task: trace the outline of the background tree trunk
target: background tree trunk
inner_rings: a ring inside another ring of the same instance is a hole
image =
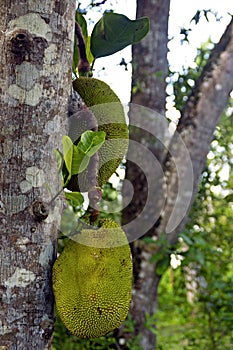
[[[178,234],[183,230],[188,218],[188,211],[182,220],[178,223],[174,225],[176,218],[180,218],[184,210],[183,204],[188,193],[183,190],[177,195],[177,190],[179,183],[183,181],[183,187],[189,178],[189,170],[185,162],[184,147],[185,146],[190,156],[192,164],[193,182],[193,189],[190,203],[190,207],[198,190],[198,185],[200,177],[206,162],[206,157],[208,153],[213,134],[224,109],[229,101],[230,94],[233,89],[233,19],[232,19],[222,36],[219,42],[212,51],[206,65],[200,75],[181,113],[181,117],[178,123],[177,132],[171,141],[169,149],[174,155],[175,162],[170,160],[171,156],[167,155],[164,165],[164,169],[167,174],[167,196],[170,200],[166,204],[164,210],[164,214],[160,222],[159,233],[166,232],[170,243],[175,244],[178,238]],[[182,170],[182,178],[179,178],[176,168],[179,163]],[[177,142],[177,135],[182,138],[183,144]],[[174,203],[178,197],[179,203],[174,209]]]
[[[51,268],[56,257],[57,231],[59,225],[62,206],[62,200],[58,197],[52,201],[50,200],[62,189],[53,150],[61,146],[61,137],[66,133],[65,124],[71,87],[71,72],[73,45],[73,34],[75,11],[75,2],[51,0],[41,1],[0,0],[0,80],[1,84],[0,119],[1,170],[0,187],[0,307],[0,348],[9,350],[42,349],[50,349],[54,322],[53,309],[53,299],[51,287]]]
[[[163,124],[158,124],[158,118],[151,119],[149,128],[158,138],[153,138],[142,130],[131,127],[130,138],[144,145],[153,152],[163,170],[162,176],[157,168],[150,169],[151,165],[144,163],[143,169],[127,160],[126,179],[130,181],[134,188],[134,195],[132,201],[123,209],[123,225],[134,221],[141,213],[146,203],[149,191],[147,174],[153,172],[153,177],[157,185],[157,192],[152,193],[158,204],[151,208],[148,214],[149,220],[153,215],[159,218],[153,226],[146,232],[141,233],[159,238],[165,232],[168,243],[173,245],[177,242],[178,236],[187,222],[189,210],[198,188],[198,182],[205,163],[206,158],[216,125],[228,101],[230,92],[233,88],[233,60],[232,21],[218,44],[214,49],[212,54],[183,110],[176,133],[175,133],[167,150],[157,139],[166,141]],[[164,115],[165,109],[165,78],[167,70],[167,25],[169,9],[169,2],[147,0],[142,2],[138,1],[137,13],[138,17],[145,15],[151,18],[151,31],[147,37],[133,49],[133,76],[132,85],[133,89],[132,102],[154,109]],[[135,335],[141,335],[141,349],[155,350],[155,334],[145,326],[145,314],[153,315],[157,308],[157,296],[159,283],[161,276],[157,276],[155,272],[156,264],[148,262],[157,249],[139,240],[131,244],[134,257],[134,271],[135,275],[133,299],[131,312],[136,322]],[[123,196],[128,202],[128,185],[123,186]],[[138,236],[138,225],[129,233],[129,237]],[[162,215],[157,215],[165,196],[166,200],[162,209]],[[135,117],[132,113],[133,107],[130,114],[131,120]],[[133,148],[129,148],[129,155],[133,152]],[[156,129],[156,134],[152,131]]]
[[[149,206],[146,214],[149,219],[153,217],[158,217],[158,219],[148,232],[142,232],[141,234],[157,235],[156,228],[159,222],[160,213],[160,209],[164,199],[162,188],[163,180],[163,175],[160,169],[163,161],[165,153],[164,143],[160,141],[165,139],[167,125],[165,119],[160,117],[165,115],[166,92],[166,79],[168,72],[167,52],[168,34],[168,21],[170,4],[170,0],[158,0],[156,1],[148,0],[143,1],[137,0],[137,17],[148,16],[150,19],[150,31],[146,37],[139,43],[133,47],[132,52],[133,56],[132,60],[133,64],[131,105],[130,118],[130,139],[142,144],[150,150],[156,158],[160,167],[155,168],[153,164],[146,159],[141,168],[138,164],[127,160],[126,169],[126,178],[133,185],[134,193],[132,200],[129,205],[124,208],[123,212],[122,223],[125,225],[131,222],[140,215],[148,199],[148,191],[154,192],[149,194],[154,198],[155,206]],[[151,254],[141,240],[132,243],[132,251],[134,259],[134,288],[131,312],[133,317],[136,322],[135,335],[141,335],[141,344],[143,349],[151,350],[155,348],[155,334],[145,327],[145,314],[153,315],[157,309],[157,293],[160,276],[155,275],[154,264],[149,263]],[[138,113],[144,124],[146,119],[146,129],[151,131],[150,135],[143,128],[138,128],[132,125],[135,118],[135,113]],[[123,185],[123,202],[127,199],[129,195],[127,186]],[[143,109],[137,111],[137,105],[150,108],[151,112],[144,114]],[[145,174],[150,174],[155,187],[149,189],[148,180],[148,176]],[[135,150],[135,145],[130,143],[129,148],[128,155],[134,154]],[[126,232],[133,237],[134,231],[141,228],[137,227],[132,227],[132,232]],[[135,157],[139,157],[139,153]]]

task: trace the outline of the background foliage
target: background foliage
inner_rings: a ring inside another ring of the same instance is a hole
[[[179,267],[175,269],[171,267],[167,270],[161,281],[159,289],[158,334],[158,349],[173,349],[177,350],[196,349],[206,350],[219,349],[219,350],[232,348],[233,340],[232,322],[233,318],[233,278],[232,274],[233,266],[232,258],[233,252],[232,232],[233,228],[232,178],[233,144],[232,128],[233,118],[232,99],[229,105],[222,117],[221,121],[215,133],[205,170],[202,175],[200,189],[190,215],[190,220],[186,229],[180,236],[180,243],[175,252]]]

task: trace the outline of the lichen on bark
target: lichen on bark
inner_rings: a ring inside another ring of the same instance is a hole
[[[56,241],[62,207],[62,201],[58,196],[54,202],[50,200],[62,189],[53,152],[55,148],[61,148],[61,138],[66,132],[66,123],[71,87],[71,74],[75,9],[75,1],[40,1],[0,0],[0,147],[1,151],[0,166],[1,170],[0,185],[0,292],[0,345],[10,350],[41,349],[50,349],[54,322],[53,309],[53,298],[51,286],[51,269],[56,256]]]

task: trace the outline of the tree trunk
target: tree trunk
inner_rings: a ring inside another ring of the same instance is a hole
[[[127,161],[126,179],[133,185],[134,193],[132,200],[123,210],[123,224],[127,227],[137,219],[142,214],[151,190],[156,203],[153,208],[149,207],[148,218],[153,224],[146,232],[142,230],[140,234],[158,237],[165,233],[168,243],[173,245],[177,243],[178,235],[184,227],[188,219],[189,210],[198,189],[198,182],[206,160],[207,155],[214,131],[221,115],[228,101],[230,92],[233,88],[233,25],[231,21],[219,43],[214,49],[212,54],[184,108],[177,130],[166,150],[163,144],[159,143],[157,139],[166,142],[166,135],[161,133],[165,124],[161,123],[158,127],[158,117],[149,120],[150,126],[145,128],[144,120],[147,113],[138,113],[142,120],[142,129],[150,130],[155,138],[148,137],[148,133],[131,126],[130,138],[142,144],[152,151],[158,161],[158,167],[153,169],[150,161],[144,161],[142,169],[132,162]],[[136,81],[143,82],[143,91],[136,90],[136,95],[132,94],[132,102],[155,109],[161,113],[165,111],[165,82],[159,79],[151,80],[157,75],[152,73],[157,71],[159,62],[166,62],[166,50],[157,48],[163,40],[167,46],[167,38],[163,37],[160,42],[154,40],[150,41],[150,36],[156,38],[156,32],[161,38],[162,32],[167,34],[165,22],[168,18],[169,2],[149,1],[138,2],[138,17],[145,15],[149,16],[151,21],[151,31],[156,30],[154,34],[150,34],[147,39],[150,44],[149,49],[146,44],[146,39],[136,46],[133,52],[133,88],[135,89]],[[132,315],[136,322],[135,335],[141,335],[141,342],[142,349],[155,350],[155,334],[145,326],[145,314],[151,315],[157,310],[157,296],[160,277],[155,274],[156,263],[149,263],[150,257],[159,249],[148,245],[139,240],[132,244],[132,249],[134,256],[134,270],[135,274],[133,300],[131,310]],[[128,234],[131,240],[139,237],[140,223],[132,226]],[[157,186],[157,193],[148,186],[148,172],[152,178],[153,176]],[[128,182],[123,187],[123,198],[126,198],[125,203],[129,203]],[[135,115],[131,112],[135,110],[134,104],[130,113],[130,124],[134,124]],[[128,159],[132,158],[131,154],[135,151],[129,147]],[[150,218],[154,216],[159,219],[154,223]],[[136,107],[136,111],[143,111],[143,108]],[[160,29],[153,25],[154,20]],[[139,71],[138,66],[144,67]],[[163,174],[159,170],[161,165]],[[151,75],[150,82],[147,76]],[[156,129],[156,134],[152,131]]]
[[[178,234],[183,230],[188,219],[189,209],[198,190],[198,183],[206,161],[206,157],[209,150],[210,144],[213,138],[213,134],[224,109],[229,101],[230,94],[233,89],[233,18],[218,43],[213,50],[196,84],[183,109],[177,128],[177,132],[174,136],[169,147],[170,152],[173,156],[173,162],[168,154],[164,163],[164,170],[167,174],[167,196],[170,200],[166,202],[164,209],[164,214],[160,222],[159,233],[166,232],[168,240],[170,244],[175,244],[178,238]],[[184,206],[187,196],[190,198],[189,208]],[[188,185],[191,175],[193,179],[193,189]],[[187,193],[187,188],[192,189],[192,193]],[[190,160],[186,157],[187,151],[190,156]],[[188,168],[191,159],[192,169]],[[179,190],[178,196],[177,189]]]
[[[51,286],[51,269],[56,256],[56,241],[62,207],[62,199],[55,196],[62,190],[53,149],[60,148],[62,135],[67,134],[65,129],[71,85],[71,72],[73,45],[73,34],[75,11],[75,2],[51,0],[41,1],[0,0],[0,79],[1,83],[0,122],[1,165],[0,192],[0,229],[1,233],[0,252],[0,348],[9,350],[42,349],[50,349],[54,322],[53,307],[53,298]]]
[[[133,65],[132,88],[130,115],[130,139],[136,142],[130,142],[127,158],[126,171],[126,178],[133,186],[134,193],[131,202],[127,205],[130,194],[127,182],[123,185],[123,200],[124,206],[122,222],[131,241],[146,234],[157,235],[156,228],[159,223],[161,209],[164,204],[162,163],[165,155],[165,143],[167,124],[165,117],[166,89],[165,79],[168,73],[167,51],[168,35],[168,23],[170,0],[159,0],[155,1],[149,0],[143,1],[137,0],[137,17],[148,16],[150,20],[150,31],[144,39],[133,47]],[[137,241],[132,244],[132,249],[134,261],[134,287],[131,314],[136,322],[135,335],[141,335],[141,345],[143,349],[150,350],[155,349],[155,334],[145,326],[145,314],[152,316],[157,308],[157,293],[160,276],[155,275],[155,265],[148,263],[152,253],[146,250],[146,245]],[[142,145],[154,154],[154,161],[148,159],[150,154],[140,147],[134,147],[138,144]],[[136,220],[141,215],[140,224],[136,224]],[[143,216],[143,209],[147,204],[147,209]],[[152,219],[153,224],[146,228]]]

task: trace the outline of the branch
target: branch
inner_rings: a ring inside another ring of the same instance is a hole
[[[69,135],[73,143],[77,143],[79,141],[81,134],[87,130],[98,131],[98,126],[97,121],[94,115],[91,111],[85,104],[77,92],[72,88],[72,93],[70,98],[69,107]],[[89,205],[88,211],[95,216],[97,216],[97,211],[93,210],[101,198],[102,194],[101,190],[98,184],[99,157],[97,152],[95,155],[91,157],[89,164],[86,171],[78,176],[73,176],[73,177],[68,185],[68,189],[73,190],[73,186],[77,187],[77,177],[80,186],[80,183],[87,187],[86,192],[88,189]],[[82,185],[81,188],[82,191]]]
[[[106,3],[108,1],[106,0],[102,0],[102,1],[95,3],[92,2],[91,6],[93,7],[97,6],[95,7],[100,6]]]
[[[86,47],[85,42],[80,25],[76,22],[75,23],[75,33],[77,41],[77,45],[79,53],[79,59],[78,70],[80,74],[81,75],[85,75],[90,70],[90,66],[86,55]]]
[[[233,89],[233,20],[231,20],[220,41],[215,47],[191,95],[190,95],[184,108],[177,128],[177,132],[172,139],[169,151],[174,157],[168,156],[164,165],[164,169],[167,176],[167,198],[169,199],[166,203],[159,227],[159,233],[166,232],[168,239],[171,244],[175,244],[178,238],[178,234],[183,230],[186,223],[187,223],[189,210],[196,194],[198,190],[199,179],[204,167],[214,131],[218,123],[222,113],[228,102],[230,93]],[[185,189],[185,185],[190,185],[190,173],[194,177],[192,193],[188,193]],[[187,150],[191,158],[192,168],[191,170],[189,164],[187,157]],[[189,195],[191,200],[187,208],[183,208]],[[180,223],[174,225],[176,218],[180,218]],[[179,166],[181,176],[178,175],[176,166]],[[183,140],[184,144],[178,142],[179,137]],[[179,195],[177,195],[179,187]]]
[[[97,218],[99,215],[99,211],[97,207],[97,203],[99,202],[102,197],[102,191],[98,184],[98,174],[99,156],[97,152],[91,159],[88,168],[88,182],[90,185],[90,190],[88,191],[89,205],[87,211],[90,215],[90,223],[95,222]]]

